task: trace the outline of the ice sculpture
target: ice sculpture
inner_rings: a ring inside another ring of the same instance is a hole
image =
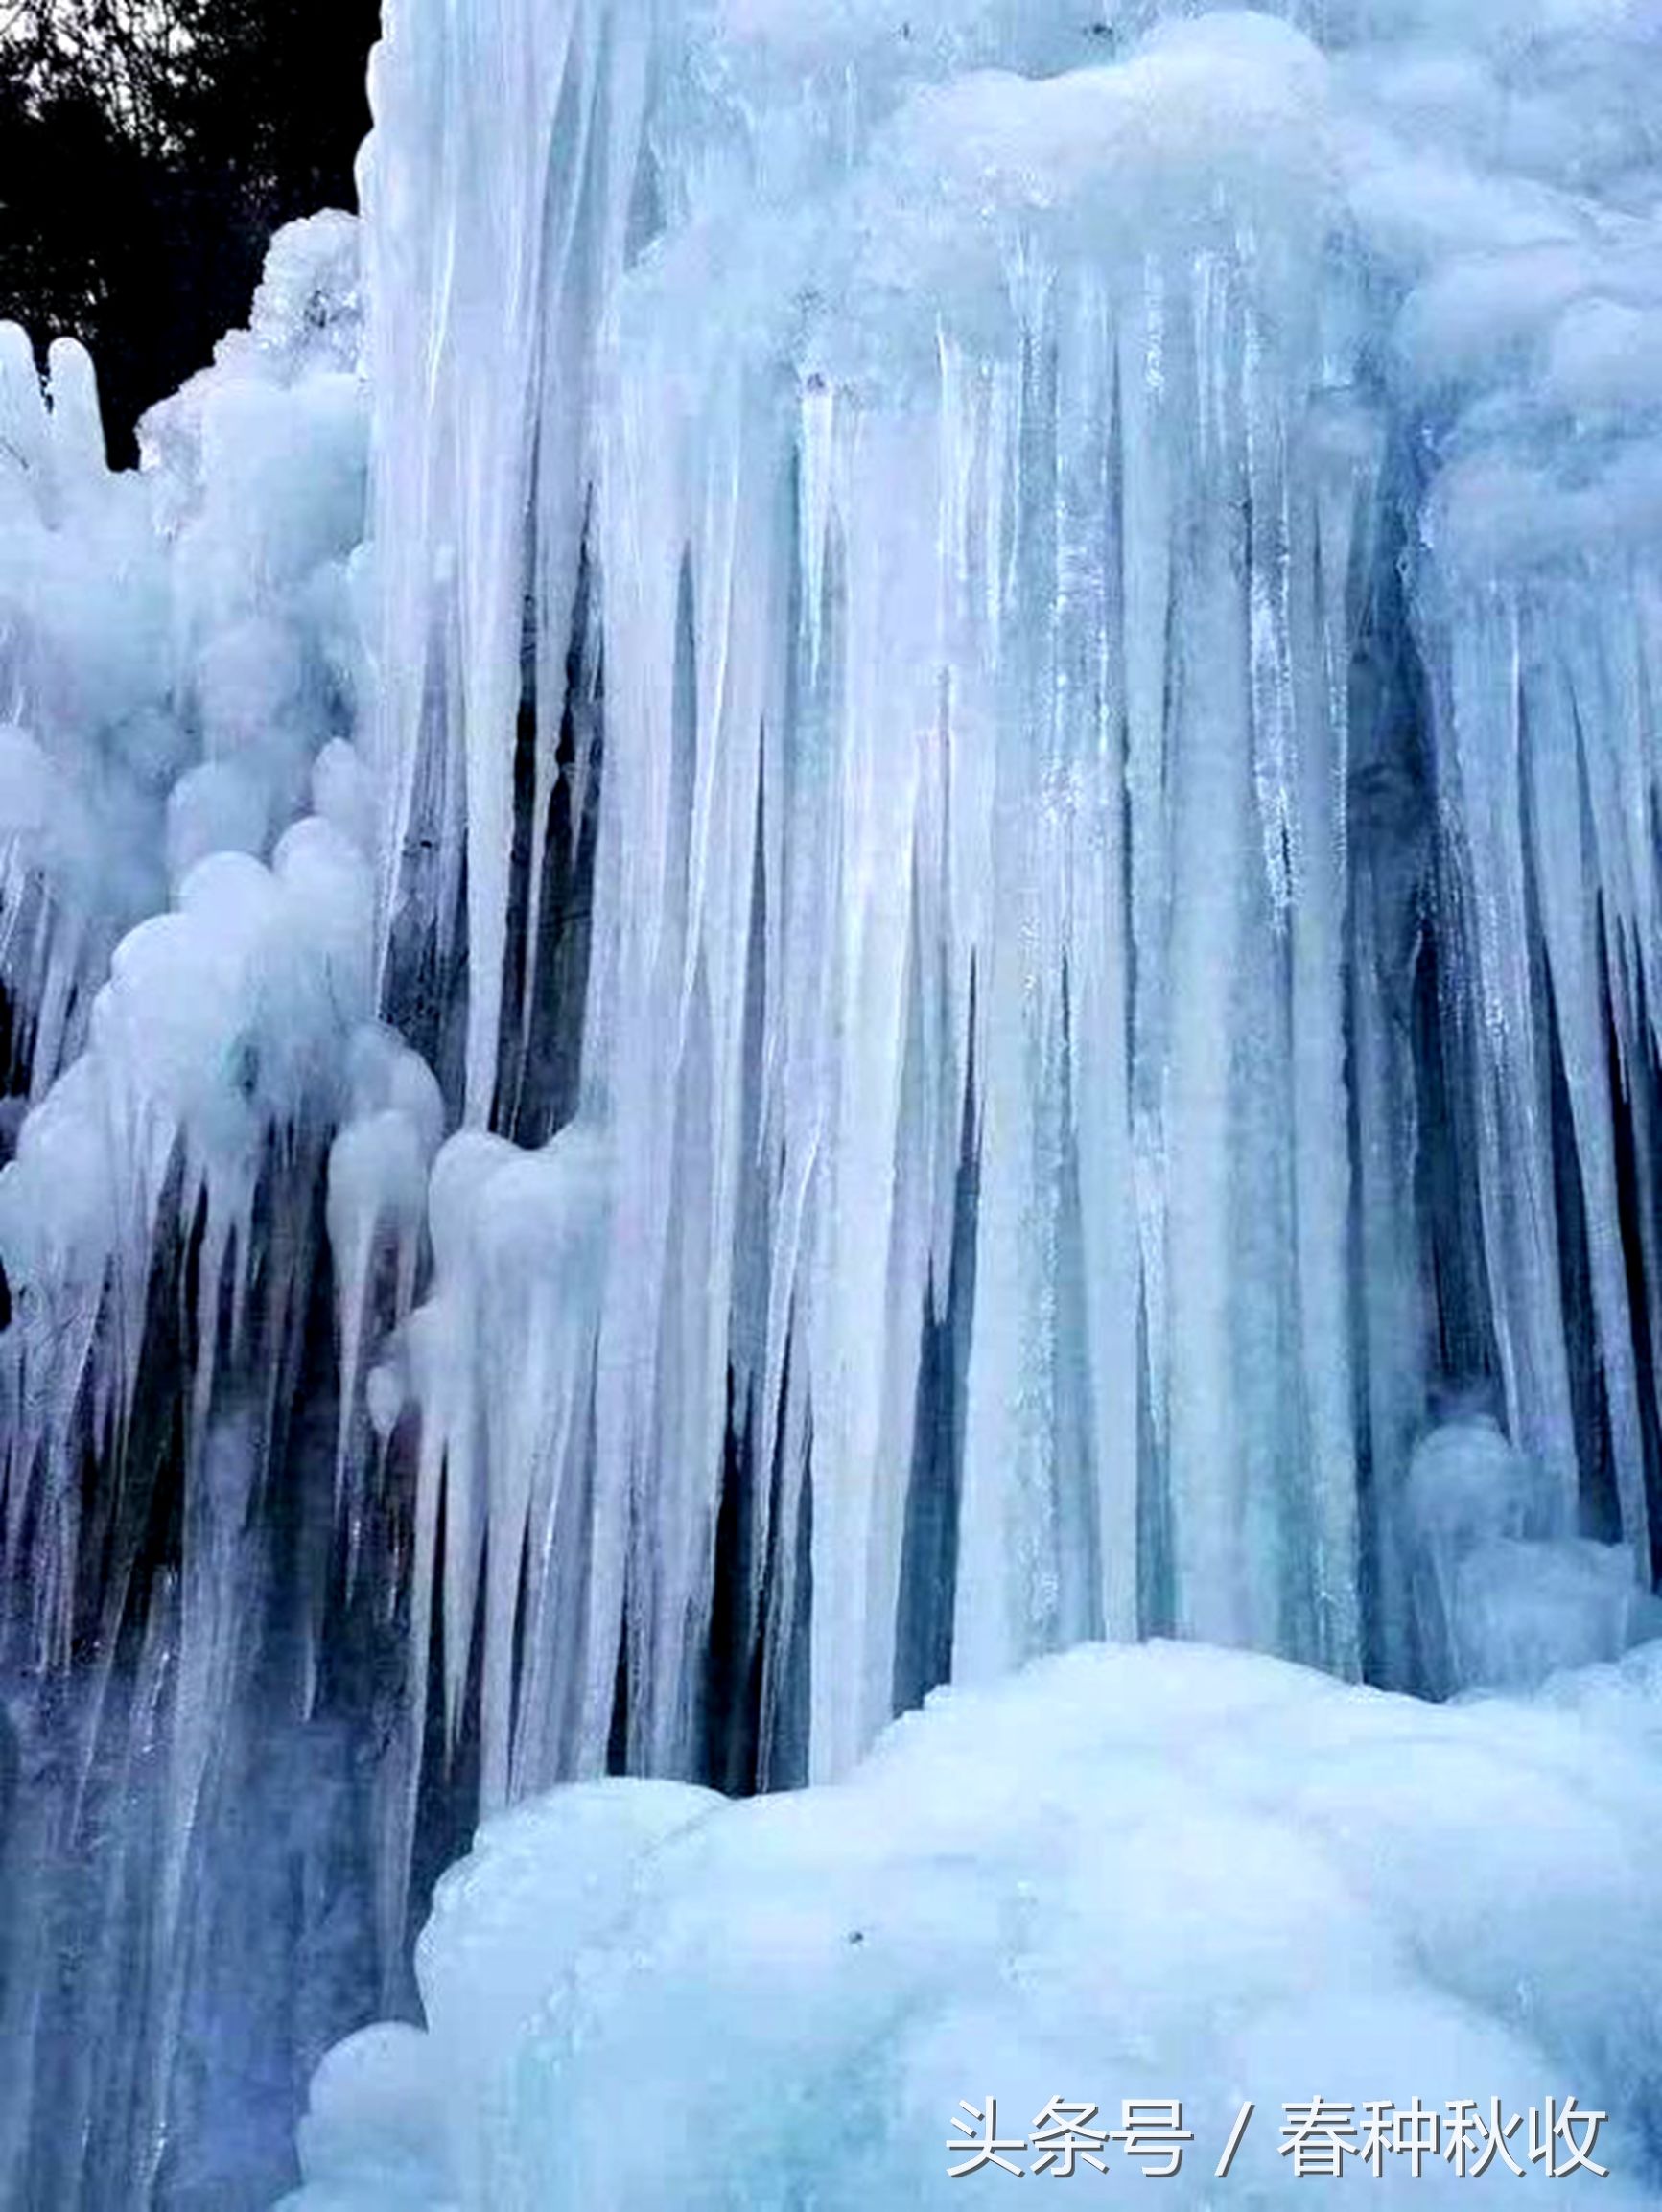
[[[0,352],[0,955],[22,1128],[0,1183],[5,1680],[28,1819],[12,1827],[24,1923],[7,1955],[0,2186],[49,2206],[259,2203],[298,2077],[351,2020],[405,2004],[410,1911],[480,1812],[608,1769],[743,1792],[843,1775],[897,1711],[1084,1640],[1177,1634],[1436,1694],[1614,1655],[1649,1629],[1661,1493],[1656,819],[1662,258],[1658,25],[1639,0],[1334,0],[1257,14],[1016,0],[400,0],[375,59],[362,229],[329,217],[279,238],[247,332],[147,426],[144,477],[105,475],[85,361],[59,350],[46,407],[20,339]],[[63,1928],[95,1931],[61,1983],[47,1970]],[[106,2095],[85,2055],[115,2038]]]

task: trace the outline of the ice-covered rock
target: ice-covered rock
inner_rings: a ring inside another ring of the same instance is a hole
[[[1440,1424],[1419,1441],[1409,1466],[1405,1509],[1411,1533],[1419,1685],[1432,1692],[1480,1688],[1532,1689],[1557,1671],[1618,1659],[1631,1644],[1662,1632],[1662,1614],[1626,1547],[1579,1538],[1564,1527],[1555,1486],[1544,1469],[1510,1445],[1491,1416],[1475,1413]]]
[[[1460,1686],[1525,1689],[1534,1688],[1557,1670],[1618,1660],[1630,1645],[1662,1633],[1662,1611],[1652,1594],[1636,1583],[1627,1548],[1576,1538],[1536,1543],[1502,1538],[1475,1546],[1458,1564],[1453,1610],[1455,1679]]]

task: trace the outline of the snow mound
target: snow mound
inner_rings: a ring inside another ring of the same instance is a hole
[[[442,1882],[418,1959],[429,2030],[378,2026],[339,2048],[318,2071],[300,2142],[307,2182],[283,2212],[559,2212],[559,2207],[903,2206],[979,2202],[949,2181],[953,2117],[996,2097],[999,2135],[1021,2139],[1052,2099],[1098,2105],[1097,2130],[1119,2129],[1124,2100],[1179,2100],[1191,2137],[1173,2202],[1245,2208],[1299,2202],[1286,2109],[1321,2098],[1352,2106],[1359,2146],[1370,2100],[1438,2114],[1464,2099],[1522,2122],[1506,2145],[1529,2183],[1549,2177],[1530,2153],[1531,2108],[1606,2112],[1592,2147],[1604,2207],[1655,2202],[1662,2042],[1654,1982],[1662,1905],[1650,1870],[1662,1802],[1662,1643],[1554,1686],[1541,1697],[1429,1705],[1346,1686],[1284,1663],[1194,1646],[1081,1647],[989,1690],[945,1692],[894,1727],[848,1781],[738,1804],[672,1782],[606,1781],[569,1787],[485,1825],[473,1855]],[[1351,2184],[1431,2208],[1518,2180],[1499,2156],[1481,2176],[1440,2151],[1415,2177],[1406,2153],[1344,2161]],[[1212,2177],[1245,2101],[1255,2104],[1226,2183]],[[1109,2185],[1138,2182],[1138,2163],[1109,2143]],[[1014,2182],[991,2167],[965,2178],[990,2198]],[[1042,2176],[1032,2142],[1009,2163]]]

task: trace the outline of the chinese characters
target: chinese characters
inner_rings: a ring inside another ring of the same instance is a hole
[[[1506,2112],[1504,2099],[1457,2099],[1440,2107],[1424,2106],[1416,2094],[1404,2107],[1381,2100],[1356,2105],[1317,2096],[1284,2105],[1277,2150],[1297,2179],[1338,2179],[1352,2166],[1367,2167],[1379,2179],[1400,2160],[1416,2179],[1440,2159],[1461,2178],[1478,2178],[1498,2163],[1521,2178],[1533,2164],[1549,2178],[1559,2179],[1580,2169],[1604,2179],[1610,2170],[1595,2158],[1597,2139],[1608,2113],[1582,2107],[1575,2096],[1548,2097],[1525,2114]],[[997,2099],[990,2092],[979,2106],[962,2099],[948,2144],[950,2180],[995,2171],[1018,2179],[1033,2175],[1066,2180],[1088,2171],[1106,2177],[1114,2163],[1153,2179],[1170,2179],[1181,2174],[1185,2151],[1196,2143],[1178,2099],[1128,2099],[1121,2104],[1119,2127],[1107,2126],[1096,2104],[1052,2096],[1022,2135],[1000,2132]],[[1216,2178],[1227,2179],[1257,2108],[1250,2100],[1241,2105],[1213,2171]]]

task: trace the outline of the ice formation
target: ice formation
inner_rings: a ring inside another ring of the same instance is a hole
[[[1528,2158],[1528,2120],[1480,2176],[1445,2153],[1446,2107],[1503,2099],[1503,2121],[1566,2101],[1605,2113],[1592,2154],[1608,2177],[1557,2173],[1557,2198],[1636,2209],[1655,2201],[1658,2058],[1652,1967],[1662,1929],[1650,1861],[1662,1793],[1656,1648],[1573,1681],[1548,1705],[1415,1703],[1252,1656],[1157,1644],[1076,1650],[994,1688],[945,1691],[897,1727],[852,1780],[737,1804],[685,1784],[602,1781],[569,1787],[484,1825],[473,1856],[442,1880],[418,1958],[428,2029],[375,2027],[340,2047],[319,2073],[300,2138],[307,2181],[280,2212],[564,2212],[564,2207],[929,2206],[1021,2200],[1007,2168],[1046,2180],[1038,2149],[954,2183],[951,2119],[994,2095],[1001,2139],[1020,2142],[1052,2099],[1099,2105],[1098,2130],[1119,2127],[1125,2100],[1178,2101],[1193,2144],[1159,2198],[1256,2211],[1309,2201],[1332,2181],[1291,2178],[1286,2107],[1315,2096],[1352,2107],[1357,2150],[1369,2102],[1436,2110],[1440,2141],[1416,2176],[1406,2154],[1346,2160],[1350,2198],[1437,2207],[1540,2198],[1548,2160]],[[1145,2169],[1109,2145],[1107,2189],[1142,2195]],[[1256,2106],[1226,2182],[1212,2176],[1246,2100]],[[1081,2161],[1071,2177],[1088,2196],[1104,2179]]]
[[[9,1920],[0,1987],[0,2195],[22,2207],[229,2202],[280,2162],[288,2079],[272,1996],[299,1968],[299,2038],[320,2049],[363,1999],[339,1997],[353,1913],[350,1876],[347,1736],[316,1700],[331,1536],[327,1482],[298,1472],[320,1409],[307,1374],[321,1237],[318,1200],[332,1129],[362,1104],[392,1110],[422,1094],[399,1070],[414,1057],[374,1024],[375,814],[353,738],[364,668],[352,560],[363,535],[368,416],[360,368],[356,223],[338,215],[293,227],[274,242],[249,330],[146,423],[141,475],[107,475],[85,357],[55,348],[48,411],[23,343],[6,349],[0,587],[0,811],[6,826],[0,953],[16,1102],[0,1185],[5,1736],[0,1812]]]
[[[533,1039],[586,960],[580,1082],[544,1070],[576,1113],[553,1144],[602,1158],[570,1206],[606,1212],[599,1265],[561,1270],[558,1345],[516,1291],[510,1410],[492,1329],[407,1372],[431,1482],[463,1531],[439,1563],[452,1713],[482,1606],[485,1796],[604,1761],[692,1775],[718,1739],[738,1781],[837,1772],[899,1704],[1082,1637],[1170,1628],[1409,1684],[1436,1671],[1414,1618],[1408,1458],[1434,1389],[1486,1380],[1511,1439],[1545,1474],[1541,1539],[1623,1545],[1648,1585],[1656,1480],[1650,770],[1655,624],[1646,499],[1658,450],[1641,369],[1659,283],[1648,16],[1617,9],[1440,22],[1406,12],[1080,20],[1070,9],[612,8],[539,10],[496,27],[517,101],[418,12],[390,22],[367,176],[380,441],[376,515],[398,521],[378,615],[392,677],[375,701],[393,1007],[416,947],[466,945],[466,1017],[425,1038],[471,1123],[542,1135]],[[467,145],[490,133],[489,189],[459,191],[428,156],[435,110]],[[574,875],[596,803],[593,913],[570,961],[549,905]],[[481,1219],[466,1265],[478,1298],[515,1278]],[[503,1672],[512,1643],[547,1691],[512,1710]],[[583,1620],[546,1566],[583,1550]]]
[[[14,1092],[1,1188],[4,1655],[19,1921],[0,1991],[0,2188],[33,2208],[261,2203],[297,2080],[373,2004],[406,2006],[410,1915],[480,1812],[608,1770],[742,1792],[843,1776],[897,1711],[1087,1640],[1175,1634],[1436,1695],[1613,1659],[1651,1631],[1662,1489],[1656,723],[1662,690],[1662,27],[1648,0],[1313,0],[1268,14],[1051,0],[397,0],[375,60],[362,225],[326,216],[278,238],[246,332],[147,424],[139,477],[105,474],[88,364],[59,347],[44,403],[25,340],[0,343],[0,950]]]

